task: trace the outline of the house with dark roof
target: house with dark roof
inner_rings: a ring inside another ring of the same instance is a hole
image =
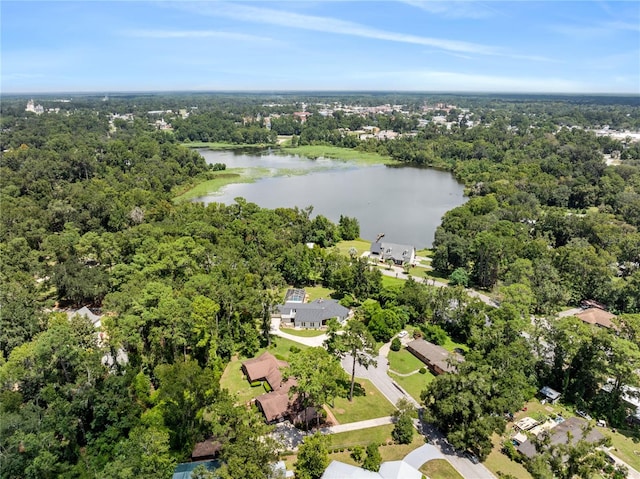
[[[415,261],[415,247],[410,245],[405,245],[379,241],[372,243],[370,250],[370,257],[375,258],[379,258],[379,260],[385,262],[390,259],[397,265],[403,265],[404,263],[413,264]]]
[[[585,420],[576,417],[572,417],[560,423],[552,429],[540,434],[549,434],[550,445],[564,444],[568,444],[570,439],[572,445],[575,445],[578,441],[583,440],[591,443],[595,443],[605,438],[600,432],[595,429],[587,429],[588,424]],[[520,453],[529,458],[533,458],[538,453],[533,442],[529,439],[515,447]]]
[[[302,328],[317,329],[324,327],[329,319],[336,318],[341,324],[350,316],[351,312],[349,309],[339,304],[336,300],[330,299],[318,299],[310,303],[305,303],[287,302],[283,305],[278,305],[278,309],[281,319],[285,322],[291,323],[296,327]]]
[[[561,395],[561,393],[553,389],[548,386],[545,386],[541,388],[539,392],[542,397],[549,402],[553,404],[555,404],[559,399]]]
[[[445,373],[452,373],[457,371],[457,364],[464,361],[463,356],[458,353],[453,353],[437,345],[420,338],[410,342],[406,346],[407,350],[427,365],[433,374],[438,375]]]
[[[210,438],[206,440],[195,444],[191,457],[191,462],[203,461],[215,459],[217,458],[222,448],[222,444],[218,441],[213,438]]]

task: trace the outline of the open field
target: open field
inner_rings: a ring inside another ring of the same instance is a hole
[[[370,381],[363,379],[356,379],[356,386],[354,393],[353,401],[351,402],[346,398],[339,397],[335,399],[334,404],[330,409],[340,424],[355,422],[381,417],[390,416],[395,408],[378,390]],[[351,383],[347,383],[347,388]],[[362,386],[359,389],[358,385]]]
[[[296,155],[311,158],[321,158],[319,157],[348,161],[354,161],[361,165],[390,164],[397,164],[399,163],[389,157],[380,155],[376,153],[362,152],[353,149],[322,145],[307,145],[303,146],[282,148],[280,151],[284,154]]]
[[[449,462],[443,459],[434,459],[425,463],[419,470],[424,474],[431,479],[464,479],[463,476],[458,473]]]

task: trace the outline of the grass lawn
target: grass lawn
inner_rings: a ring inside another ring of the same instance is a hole
[[[306,145],[302,146],[282,148],[280,151],[284,154],[288,154],[301,156],[309,158],[317,158],[321,157],[347,161],[354,161],[362,165],[387,164],[398,164],[398,162],[387,156],[383,156],[376,153],[361,152],[354,149],[333,146],[317,145]]]
[[[410,376],[402,377],[389,372],[389,376],[400,386],[419,403],[421,402],[420,396],[422,392],[430,382],[434,380],[434,375],[428,371],[424,374],[418,373]]]
[[[343,241],[339,241],[336,245],[341,254],[348,256],[350,248],[353,247],[358,251],[358,256],[365,252],[369,251],[370,249],[371,242],[361,239],[355,239],[357,240]]]
[[[422,465],[419,470],[424,474],[431,479],[464,479],[464,477],[458,473],[456,469],[447,461],[443,459],[433,459]]]
[[[356,379],[356,386],[352,403],[346,398],[339,397],[335,399],[335,404],[330,409],[340,424],[355,422],[381,417],[390,416],[395,408],[377,389],[370,381],[363,379]],[[358,383],[364,390],[364,395],[355,395],[358,391]]]
[[[247,359],[235,356],[229,363],[224,371],[220,381],[221,388],[228,389],[232,395],[236,394],[238,404],[243,404],[266,392],[262,386],[256,387],[251,387],[241,370],[242,362]],[[301,349],[307,348],[307,346],[282,338],[277,337],[272,339],[272,346],[267,350],[276,356],[287,360],[292,354],[289,347],[294,346]],[[257,352],[256,357],[263,353],[267,348],[262,348]]]
[[[510,474],[515,477],[525,479],[532,479],[532,477],[523,465],[510,459],[510,458],[501,452],[501,445],[502,437],[494,433],[492,437],[493,449],[483,464],[492,472],[499,477],[499,473],[506,474]]]
[[[613,432],[608,428],[604,428],[596,427],[596,429],[606,436],[611,436],[613,448],[611,451],[614,455],[626,462],[632,467],[637,470],[640,470],[640,440],[633,437],[633,431],[625,431],[627,430]]]
[[[404,285],[405,279],[400,279],[400,277],[396,278],[384,275],[383,274],[381,279],[383,288],[384,287],[392,287],[397,286],[401,287]]]
[[[423,367],[427,368],[423,363],[406,349],[404,347],[396,352],[392,350],[389,353],[388,357],[390,369],[401,374],[406,374],[418,370]]]
[[[433,251],[432,249],[424,248],[426,249],[421,249],[416,251],[416,256],[428,257],[432,257],[433,255]]]
[[[392,441],[391,433],[394,427],[392,424],[353,431],[344,432],[330,435],[330,449],[346,448],[358,445],[365,446],[374,442],[380,444]],[[342,460],[335,457],[335,453],[330,459]],[[351,464],[356,464],[353,460],[349,458]],[[346,457],[350,454],[345,453]]]
[[[325,333],[325,330],[311,329],[301,329],[285,328],[281,328],[282,331],[289,334],[300,337],[314,337],[319,336]]]
[[[350,457],[350,453],[347,448],[351,449],[355,446],[359,445],[365,447],[371,443],[376,443],[381,444],[379,449],[383,462],[390,461],[401,460],[410,452],[424,444],[424,437],[415,432],[412,443],[406,445],[396,444],[388,444],[392,441],[391,432],[393,429],[394,425],[385,425],[373,428],[331,435],[331,441],[330,450],[345,448],[344,452],[330,453],[330,460],[335,460],[354,465],[359,465]]]
[[[304,287],[305,291],[309,296],[309,303],[317,299],[324,298],[330,298],[334,290],[320,286],[314,286],[312,287]]]

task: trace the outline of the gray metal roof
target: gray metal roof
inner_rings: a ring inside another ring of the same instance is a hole
[[[410,245],[406,245],[387,242],[382,242],[378,243],[373,243],[369,252],[376,254],[382,254],[386,258],[391,258],[396,261],[403,261],[401,262],[409,261],[414,250],[414,246]]]
[[[293,310],[296,310],[296,321],[315,322],[326,320],[335,317],[346,317],[349,313],[349,309],[339,304],[336,300],[330,299],[318,299],[310,303],[293,303],[289,302],[284,305],[279,305],[278,308],[281,313],[288,314]]]

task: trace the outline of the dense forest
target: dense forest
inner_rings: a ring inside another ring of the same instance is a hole
[[[516,411],[544,384],[564,390],[566,400],[621,425],[627,414],[622,398],[624,387],[638,385],[640,318],[640,151],[638,144],[599,136],[578,126],[639,127],[640,115],[635,99],[607,99],[455,98],[460,107],[470,108],[482,119],[476,127],[417,127],[419,115],[312,115],[304,124],[287,116],[304,102],[348,101],[339,96],[280,99],[280,107],[272,97],[196,96],[84,98],[61,104],[58,113],[24,113],[24,99],[3,99],[0,144],[0,284],[0,476],[8,478],[169,477],[176,463],[188,457],[194,444],[212,435],[223,439],[221,477],[269,477],[276,446],[263,438],[269,429],[255,410],[239,407],[218,382],[226,364],[235,353],[250,357],[269,341],[270,315],[283,287],[322,284],[359,312],[357,316],[377,341],[386,341],[408,324],[416,325],[434,342],[443,332],[471,348],[458,374],[438,377],[423,393],[426,414],[456,446],[486,456],[491,448],[491,434],[505,429],[504,413]],[[212,168],[180,142],[274,143],[277,134],[296,136],[300,144],[328,144],[379,152],[406,163],[448,169],[466,185],[470,201],[446,214],[435,236],[433,263],[436,272],[451,279],[451,288],[437,288],[409,280],[401,287],[383,287],[380,272],[363,260],[338,253],[336,241],[358,237],[357,219],[344,217],[335,225],[309,208],[266,210],[239,198],[231,205],[172,202],[179,186],[212,177]],[[618,330],[592,329],[573,318],[547,321],[558,309],[588,299],[600,301],[618,314]],[[187,118],[173,118],[174,132],[158,131],[148,110],[176,109],[194,106]],[[347,132],[370,124],[410,135],[394,140],[361,140]],[[363,94],[347,100],[367,105],[402,102],[418,109],[426,98]],[[87,318],[69,317],[61,309],[85,305],[103,312],[101,336]],[[468,297],[464,285],[488,290],[500,301],[498,309]],[[602,155],[620,151],[620,165],[606,166]],[[260,119],[275,112],[279,115],[268,130]],[[112,113],[133,113],[132,120],[111,121]],[[599,387],[612,379],[613,387],[607,392]]]

